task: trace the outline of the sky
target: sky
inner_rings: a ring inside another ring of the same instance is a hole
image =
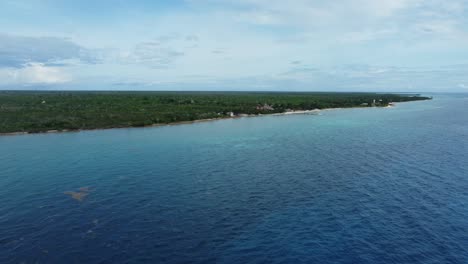
[[[0,89],[107,90],[239,90],[262,91],[346,91],[409,92],[468,92],[468,0],[342,0],[330,1],[308,0],[151,0],[144,1],[95,0],[1,0],[0,5]]]

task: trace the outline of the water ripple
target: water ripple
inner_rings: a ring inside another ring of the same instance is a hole
[[[465,101],[454,98],[405,104],[392,109],[357,109],[328,111],[312,116],[263,117],[166,127],[10,137],[1,137],[0,167],[0,263],[258,263],[468,263],[468,221],[468,179],[465,173],[468,169],[468,116],[464,114]],[[86,196],[78,202],[63,192],[82,193],[82,186],[90,186]]]

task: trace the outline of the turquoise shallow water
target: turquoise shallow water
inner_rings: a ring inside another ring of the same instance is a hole
[[[320,263],[468,263],[468,95],[435,95],[435,100],[400,104],[394,108],[349,109],[324,111],[319,115],[268,116],[164,127],[91,131],[84,132],[0,137],[0,263]],[[71,198],[65,191],[73,191],[88,195],[80,201]],[[89,187],[89,191],[78,191],[82,187]]]

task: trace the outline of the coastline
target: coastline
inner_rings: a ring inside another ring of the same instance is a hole
[[[14,132],[0,133],[0,136],[12,136],[29,135],[42,134],[61,133],[78,132],[100,130],[118,129],[139,128],[143,128],[158,127],[176,125],[193,124],[198,123],[215,121],[231,119],[235,119],[247,117],[276,116],[307,114],[317,114],[323,111],[358,108],[370,108],[365,106],[361,107],[357,106],[355,107],[348,107],[326,108],[322,109],[302,110],[296,110],[288,111],[280,113],[262,114],[255,115],[241,114],[231,117],[229,116],[217,118],[203,119],[188,121],[183,121],[168,123],[154,124],[146,126],[139,126],[117,127],[100,128],[86,129],[81,129],[71,130],[67,129],[61,130],[51,130],[40,132]],[[394,105],[383,106],[379,106],[376,108],[391,108],[396,106]]]

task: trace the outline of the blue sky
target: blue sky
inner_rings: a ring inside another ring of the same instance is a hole
[[[334,1],[290,0],[184,0],[151,1],[29,0],[1,0],[0,5],[0,89],[179,90],[268,90],[297,91],[412,91],[468,92],[468,0],[348,0]]]

